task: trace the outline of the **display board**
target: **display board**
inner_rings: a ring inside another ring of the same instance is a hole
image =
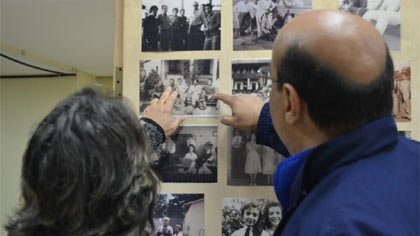
[[[261,163],[262,157],[275,164],[281,162],[282,157],[253,143],[253,134],[231,129],[218,122],[218,115],[231,113],[229,108],[212,100],[211,94],[217,91],[230,94],[247,93],[266,99],[271,86],[267,79],[271,53],[270,49],[276,33],[275,29],[280,28],[295,16],[314,9],[338,9],[359,15],[368,20],[382,33],[392,52],[396,71],[393,113],[400,133],[420,141],[420,23],[420,2],[416,0],[379,0],[367,0],[367,10],[353,6],[348,1],[334,0],[261,0],[260,8],[266,8],[265,13],[250,10],[242,0],[142,0],[124,0],[123,45],[123,96],[129,99],[139,114],[153,97],[159,96],[164,86],[171,86],[181,92],[176,105],[174,115],[187,117],[182,131],[167,142],[162,153],[155,153],[155,161],[165,154],[171,168],[167,168],[160,162],[155,162],[154,167],[163,180],[160,185],[160,202],[166,202],[166,209],[160,209],[155,221],[157,227],[163,224],[163,216],[173,217],[173,221],[169,223],[174,229],[177,223],[190,235],[229,235],[240,228],[238,210],[253,201],[261,214],[269,203],[276,201],[270,177],[271,170],[263,167],[268,163]],[[200,15],[195,10],[194,2],[198,3],[197,9],[211,1],[213,16],[211,25],[200,24]],[[200,158],[193,155],[207,155],[212,162],[204,168],[196,163]],[[157,42],[157,24],[161,24],[161,33],[165,38]],[[385,24],[379,13],[386,9],[389,14]],[[172,211],[168,206],[183,204],[184,208]],[[167,30],[167,22],[175,22],[173,30]],[[259,161],[250,166],[251,159],[260,156]],[[252,150],[254,156],[244,154],[246,149]],[[259,20],[255,22],[249,18],[257,15]],[[163,14],[167,5],[167,17]],[[182,221],[177,215],[185,216]]]

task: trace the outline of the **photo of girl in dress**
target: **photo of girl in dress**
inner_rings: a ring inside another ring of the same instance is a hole
[[[248,143],[246,143],[246,159],[244,172],[250,176],[250,185],[256,185],[256,177],[258,173],[261,173],[261,165],[260,156],[258,152],[257,153],[257,148],[259,148],[256,143],[255,140],[255,134],[251,134]]]
[[[257,186],[265,185],[267,186],[272,185],[273,177],[275,171],[278,165],[285,157],[269,147],[256,144],[255,139],[255,135],[254,133],[242,131],[238,129],[232,129],[231,136],[231,149],[228,166],[228,185],[242,186],[244,185]]]

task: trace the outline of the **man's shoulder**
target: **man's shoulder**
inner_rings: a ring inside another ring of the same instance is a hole
[[[326,177],[316,186],[312,190],[300,204],[288,225],[292,235],[299,228],[307,230],[315,235],[322,235],[329,234],[334,235],[342,233],[349,235],[369,235],[369,231],[379,235],[383,234],[396,235],[416,235],[420,221],[417,207],[420,199],[419,192],[420,181],[418,177],[419,165],[418,158],[415,167],[413,162],[402,160],[405,159],[397,154],[399,147],[387,154],[375,155],[371,158],[344,166],[337,169]]]

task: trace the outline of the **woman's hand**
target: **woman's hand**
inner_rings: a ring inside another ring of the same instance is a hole
[[[172,92],[171,87],[168,87],[159,99],[156,98],[151,101],[151,105],[145,108],[143,115],[144,118],[148,118],[152,120],[158,124],[164,131],[167,137],[171,135],[175,132],[185,119],[183,118],[179,118],[173,119],[172,113],[175,101],[177,96],[177,92]]]

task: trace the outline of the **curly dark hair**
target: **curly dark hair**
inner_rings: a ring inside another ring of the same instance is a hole
[[[271,228],[272,226],[272,225],[269,218],[269,209],[273,207],[279,207],[281,210],[282,208],[280,204],[281,203],[275,202],[270,202],[268,203],[267,203],[264,209],[264,221],[266,228]]]
[[[56,235],[64,236],[69,235],[91,236],[96,235],[147,235],[153,228],[152,210],[158,183],[156,177],[149,167],[148,159],[150,151],[150,147],[133,111],[122,102],[102,95],[93,88],[85,88],[59,103],[41,122],[30,139],[23,157],[21,186],[23,205],[10,220],[6,227],[11,236],[41,235],[45,236]]]

